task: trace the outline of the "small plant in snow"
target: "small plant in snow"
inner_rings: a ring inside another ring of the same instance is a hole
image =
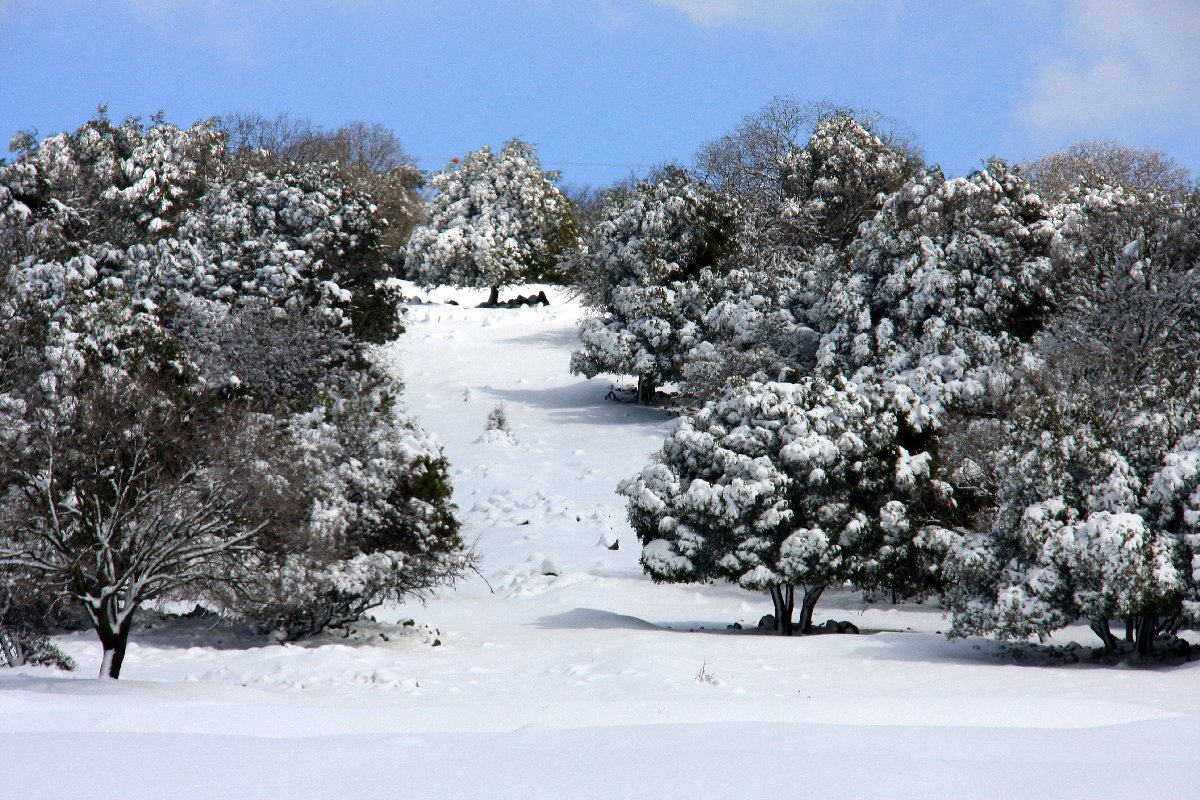
[[[507,415],[507,410],[505,405],[502,401],[490,411],[487,418],[487,430],[491,431],[493,430],[511,433]]]
[[[488,414],[485,431],[477,441],[483,443],[500,442],[510,444],[516,444],[517,440],[510,427],[506,405],[502,402],[494,407]]]
[[[695,677],[696,682],[713,686],[720,685],[714,673],[710,672],[707,668],[707,664],[704,660]]]

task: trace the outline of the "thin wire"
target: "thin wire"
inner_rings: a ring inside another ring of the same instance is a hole
[[[543,160],[542,164],[552,167],[561,166],[584,167],[627,168],[652,168],[655,164],[643,163],[588,162],[550,161]],[[450,159],[440,160],[428,157],[423,157],[417,160],[422,162],[435,163],[447,163]]]

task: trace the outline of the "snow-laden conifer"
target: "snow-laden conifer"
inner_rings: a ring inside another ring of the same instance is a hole
[[[556,174],[544,172],[531,144],[513,139],[496,154],[486,145],[431,177],[428,186],[435,192],[425,222],[414,229],[407,245],[405,271],[417,283],[426,286],[448,285],[493,289],[489,302],[495,304],[499,287],[537,279],[549,273],[563,254],[577,246],[570,204],[553,183]]]
[[[823,334],[816,359],[824,372],[877,377],[888,383],[909,423],[919,430],[933,424],[949,405],[988,394],[1005,376],[1000,363],[1041,327],[1052,302],[1050,247],[1055,233],[1046,208],[1023,180],[999,160],[966,178],[945,180],[936,168],[908,181],[861,230],[843,258],[834,254],[821,271],[831,277],[818,311]]]
[[[571,371],[589,377],[605,372],[632,375],[639,379],[639,398],[650,399],[656,385],[682,378],[682,366],[697,349],[705,347],[704,318],[722,292],[721,277],[735,264],[741,244],[742,218],[738,204],[692,178],[685,170],[671,166],[650,180],[611,196],[602,221],[595,226],[581,268],[585,301],[600,313],[581,322],[579,336],[584,347],[572,356]]]
[[[848,582],[861,586],[892,585],[895,577],[911,582],[914,571],[906,568],[925,553],[925,506],[945,502],[945,486],[932,481],[929,453],[908,453],[899,443],[899,420],[877,387],[864,387],[839,378],[806,377],[795,383],[752,383],[682,419],[649,465],[619,487],[628,500],[629,519],[644,544],[642,566],[656,581],[703,582],[720,579],[772,595],[781,632],[791,634],[794,588],[803,589],[799,631],[808,630],[815,604],[826,587]]]

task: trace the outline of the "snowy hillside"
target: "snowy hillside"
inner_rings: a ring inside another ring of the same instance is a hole
[[[1110,796],[1150,787],[1161,797],[1195,797],[1200,721],[1199,665],[1146,669],[1079,664],[1045,665],[1002,656],[998,644],[982,640],[946,641],[942,614],[927,606],[868,606],[854,593],[826,593],[815,620],[851,620],[863,634],[783,638],[755,629],[770,600],[729,586],[657,586],[643,575],[616,483],[641,469],[672,420],[665,411],[606,401],[608,379],[581,380],[567,371],[581,309],[550,287],[551,306],[513,310],[472,308],[486,293],[441,290],[431,300],[460,299],[409,306],[408,332],[379,355],[403,376],[409,410],[445,445],[466,534],[480,556],[479,573],[423,606],[386,607],[344,639],[333,633],[299,645],[270,645],[206,617],[168,623],[151,614],[134,634],[121,682],[91,680],[101,653],[90,630],[57,638],[81,666],[75,675],[34,667],[0,671],[0,772],[10,796],[26,798],[319,798],[330,797],[495,798],[748,797],[919,797]],[[511,433],[486,432],[489,412],[503,402]],[[1088,647],[1097,643],[1085,626],[1064,633]]]

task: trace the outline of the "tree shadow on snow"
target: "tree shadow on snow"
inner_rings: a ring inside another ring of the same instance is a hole
[[[560,630],[617,629],[654,631],[669,634],[720,635],[778,635],[773,632],[749,627],[735,629],[722,623],[707,621],[690,621],[672,620],[670,624],[650,622],[640,618],[592,608],[576,608],[570,611],[540,618],[534,625],[539,628]]]
[[[576,608],[569,611],[540,618],[534,625],[539,628],[562,630],[607,629],[644,630],[662,631],[666,629],[639,618],[591,608]]]
[[[848,651],[846,655],[881,661],[917,663],[953,663],[979,666],[1053,668],[1092,668],[1111,669],[1115,665],[1156,670],[1185,668],[1200,669],[1200,659],[1194,653],[1189,661],[1184,657],[1174,657],[1160,653],[1144,659],[1105,655],[1101,647],[1071,642],[1064,644],[1042,644],[1031,642],[1007,642],[977,637],[950,639],[931,633],[882,631],[871,639],[874,646]]]
[[[598,425],[657,424],[672,419],[673,413],[665,409],[613,402],[603,399],[609,385],[604,382],[582,380],[571,385],[539,389],[505,389],[484,385],[480,390],[507,402],[524,404],[545,411],[544,418],[553,423]]]
[[[498,340],[500,343],[519,345],[546,346],[558,349],[573,348],[579,344],[577,329],[571,328],[532,333]]]

